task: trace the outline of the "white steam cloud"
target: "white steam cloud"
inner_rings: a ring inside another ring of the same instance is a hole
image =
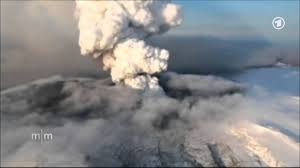
[[[104,70],[111,70],[111,76],[114,83],[122,83],[136,89],[143,89],[160,90],[158,83],[158,79],[152,75],[166,70],[169,53],[167,50],[153,47],[145,43],[144,39],[152,35],[159,34],[165,32],[171,28],[180,24],[182,20],[180,7],[167,1],[159,1],[150,0],[146,1],[76,1],[76,9],[79,20],[78,26],[80,31],[79,42],[81,49],[81,54],[94,56],[95,58],[100,56],[103,58]]]

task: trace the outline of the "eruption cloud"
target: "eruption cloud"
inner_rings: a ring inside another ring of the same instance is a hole
[[[168,65],[169,52],[167,50],[154,47],[147,44],[144,39],[150,36],[163,33],[167,31],[172,27],[180,25],[182,21],[181,9],[180,6],[173,4],[168,1],[157,1],[153,0],[141,1],[76,1],[76,12],[79,22],[78,24],[80,33],[79,38],[79,43],[82,55],[90,55],[96,58],[101,56],[104,66],[104,70],[110,70],[112,81],[116,83],[122,83],[135,89],[148,90],[160,90],[161,88],[158,83],[158,79],[152,75],[166,70]]]

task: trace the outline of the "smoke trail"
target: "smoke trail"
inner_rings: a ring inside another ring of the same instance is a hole
[[[100,56],[103,58],[104,70],[111,70],[111,76],[114,83],[122,83],[136,89],[143,89],[160,90],[157,78],[150,75],[161,72],[167,69],[167,63],[169,56],[168,50],[153,47],[145,43],[144,39],[152,35],[164,33],[172,27],[179,25],[182,21],[181,13],[180,7],[167,1],[159,1],[150,0],[146,1],[76,1],[76,13],[79,19],[78,27],[80,31],[79,40],[79,44],[81,48],[81,54],[86,55],[91,55],[96,58]]]

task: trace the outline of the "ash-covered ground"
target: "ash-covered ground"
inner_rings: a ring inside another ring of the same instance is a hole
[[[56,76],[5,90],[1,92],[1,166],[190,166],[299,166],[299,133],[299,125],[299,96],[289,96],[269,91],[261,86],[250,87],[243,83],[237,82],[214,76],[188,75],[182,75],[170,72],[159,75],[160,85],[165,93],[159,93],[144,92],[119,85],[115,85],[108,79],[76,78],[67,78]],[[41,131],[53,133],[53,140],[41,142],[32,139],[32,133]],[[290,75],[284,79],[294,79],[293,74],[299,75],[299,71],[290,71]],[[252,79],[244,76],[238,76],[233,80],[246,79]],[[280,70],[277,76],[287,75]],[[283,125],[289,132],[282,131]]]

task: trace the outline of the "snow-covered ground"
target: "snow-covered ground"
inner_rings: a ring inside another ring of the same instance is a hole
[[[300,86],[299,81],[300,76],[298,67],[292,67],[284,65],[272,67],[247,70],[240,74],[232,76],[232,79],[246,84],[248,87],[246,94],[254,102],[251,111],[256,113],[257,122],[261,125],[245,124],[239,128],[233,130],[233,134],[243,139],[246,143],[247,148],[265,159],[269,166],[299,166],[299,150],[300,134],[299,123],[300,125],[299,110],[300,106],[299,91]]]
[[[144,95],[137,91],[118,85],[112,85],[111,81],[80,78],[67,78],[55,76],[1,91],[1,166],[125,166],[261,166],[299,166],[299,68],[283,66],[264,68],[252,69],[227,77],[236,82],[213,76],[193,75],[182,75],[174,73],[167,73],[160,76],[161,84],[167,95]],[[31,139],[32,132],[40,129],[53,131],[54,141],[39,144]]]
[[[264,116],[260,122],[264,126],[268,126],[278,130],[285,134],[286,134],[299,143],[299,114],[300,100],[299,96],[300,92],[300,76],[298,67],[293,67],[282,65],[280,66],[271,67],[265,68],[260,68],[247,70],[242,73],[232,76],[231,75],[231,79],[235,80],[244,84],[247,86],[247,90],[246,94],[255,101],[257,108],[261,108],[260,113],[261,116]]]

